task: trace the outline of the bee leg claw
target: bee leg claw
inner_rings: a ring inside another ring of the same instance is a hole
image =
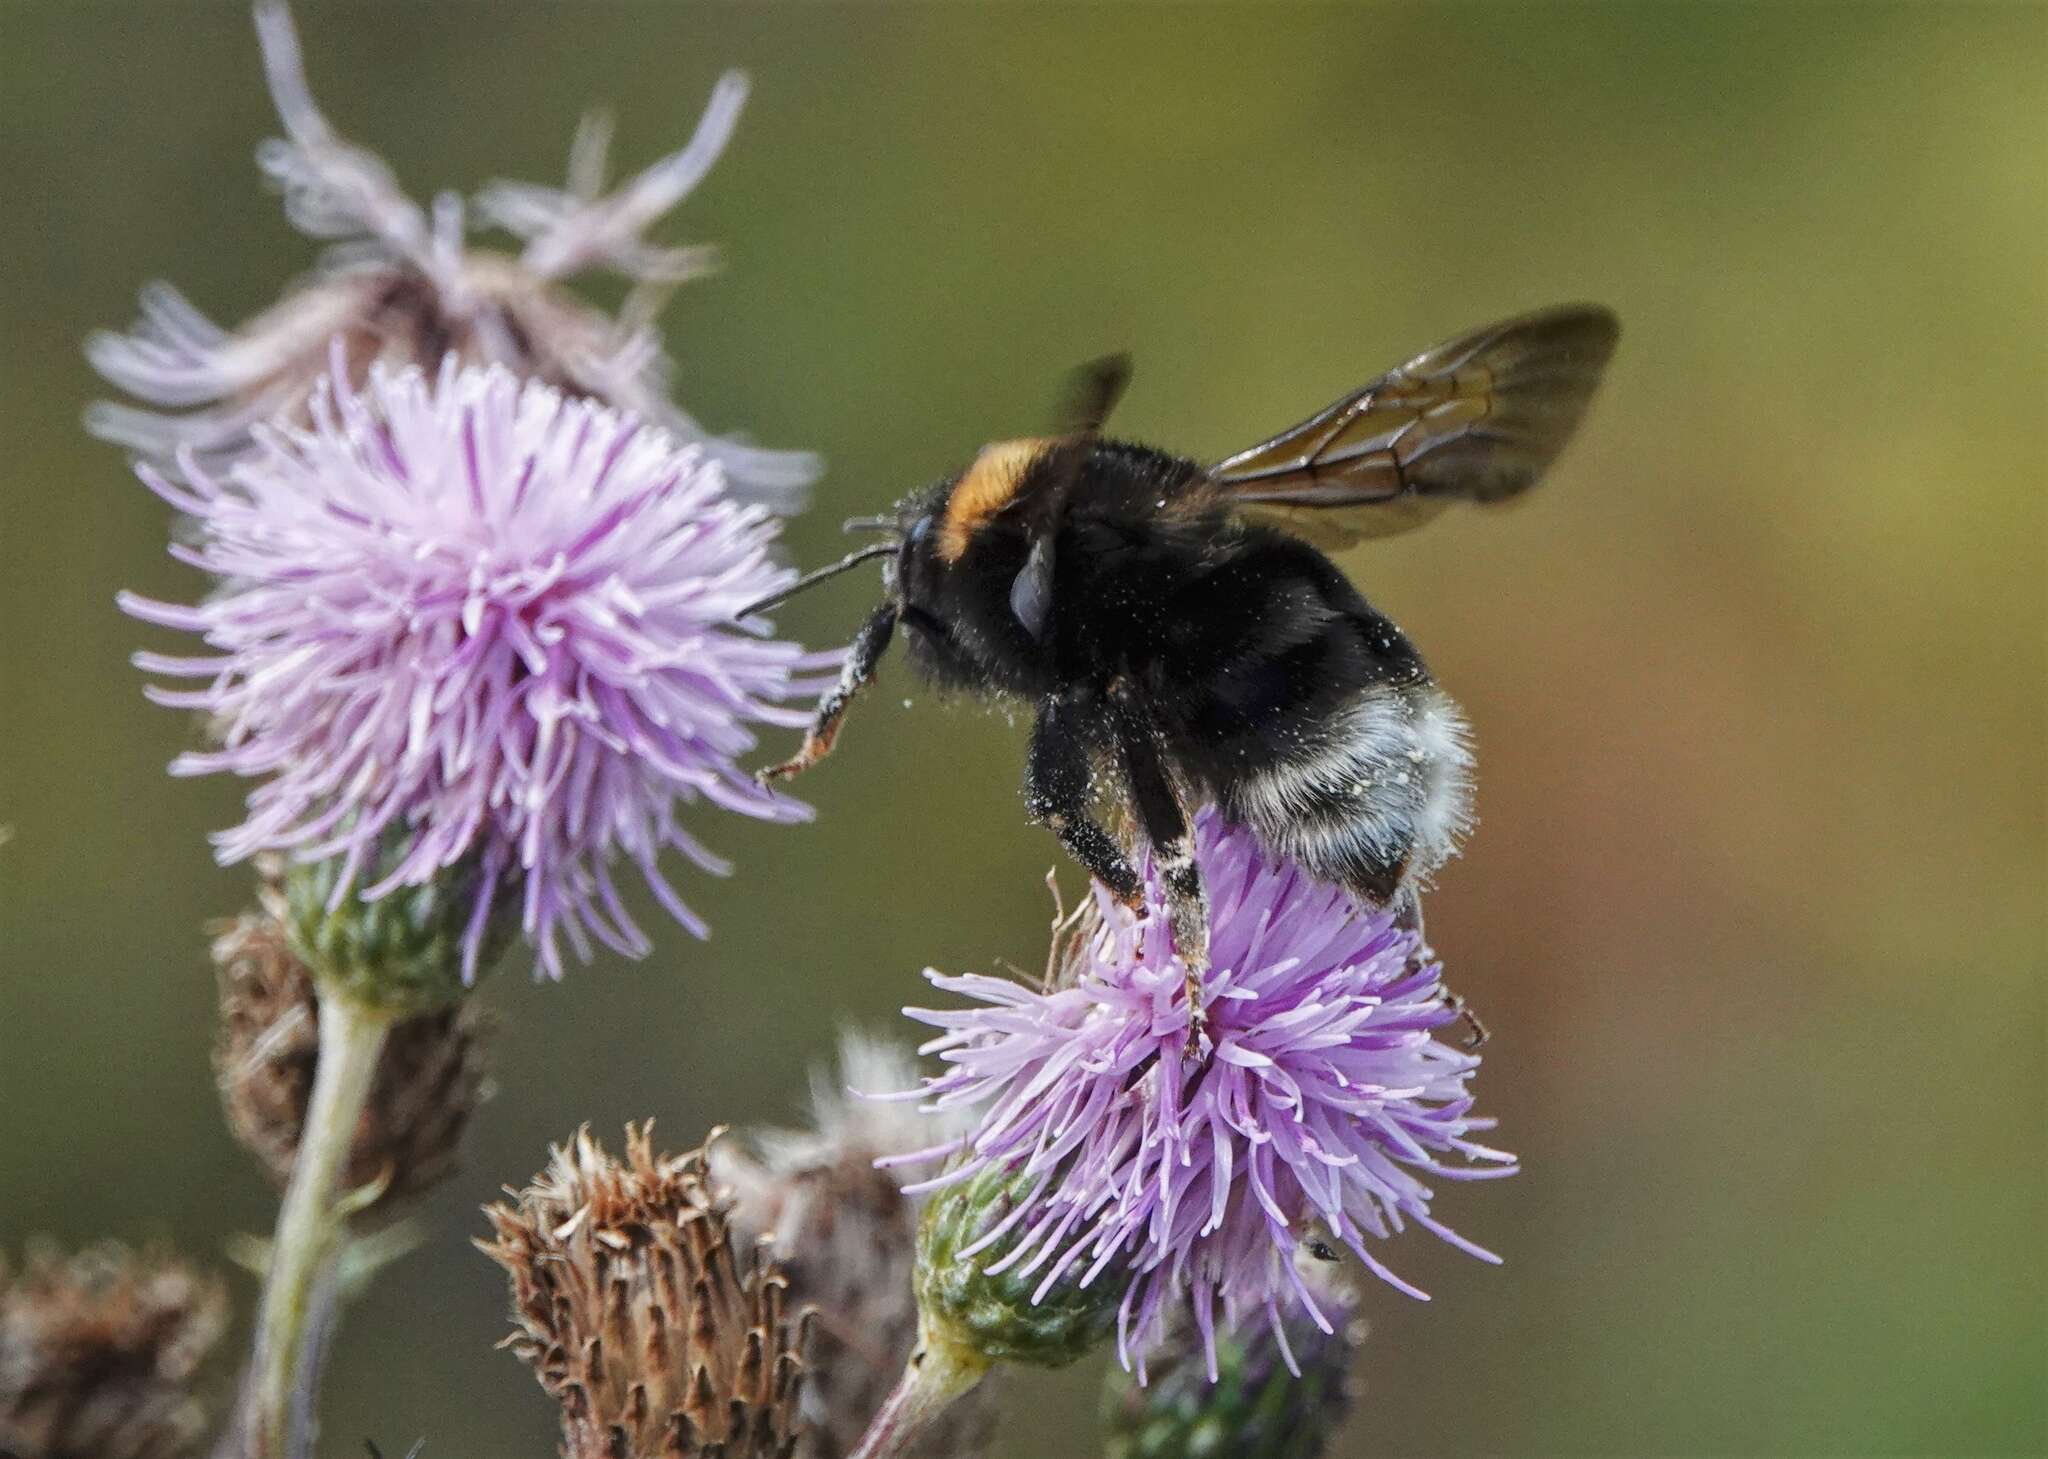
[[[754,781],[763,786],[792,777],[808,769],[830,754],[848,711],[856,696],[872,681],[878,663],[892,637],[899,612],[895,601],[884,602],[862,627],[848,651],[838,682],[824,693],[796,754],[785,761],[754,771]]]
[[[807,733],[797,753],[786,760],[753,772],[755,780],[764,786],[773,782],[791,778],[809,769],[830,754],[837,736],[838,721],[833,719],[822,732],[815,729]]]
[[[1466,1026],[1468,1032],[1462,1041],[1466,1049],[1476,1051],[1485,1045],[1491,1037],[1489,1028],[1471,1008],[1463,996],[1445,989],[1445,1003]]]

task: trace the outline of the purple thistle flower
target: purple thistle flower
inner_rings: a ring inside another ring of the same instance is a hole
[[[751,725],[802,723],[787,701],[816,692],[812,674],[837,660],[770,637],[764,620],[731,621],[736,611],[794,577],[768,557],[777,528],[764,509],[731,501],[717,461],[636,419],[495,368],[458,368],[451,355],[436,378],[373,368],[362,395],[336,370],[309,402],[310,428],[258,427],[254,450],[218,479],[187,454],[179,482],[140,467],[145,483],[197,522],[198,544],[172,554],[221,580],[218,593],[189,608],[123,593],[121,607],[140,619],[205,636],[214,656],[135,655],[145,672],[207,681],[196,690],[149,689],[156,703],[205,711],[221,746],[178,757],[172,773],[259,776],[243,824],[214,838],[223,863],[278,849],[303,862],[340,861],[331,907],[351,893],[369,902],[463,864],[482,873],[463,943],[463,978],[473,978],[497,894],[519,896],[520,925],[546,974],[560,976],[559,934],[587,961],[594,941],[635,957],[651,946],[624,908],[609,867],[615,855],[633,861],[667,911],[700,937],[706,930],[656,866],[665,847],[716,874],[727,868],[678,824],[678,807],[698,800],[771,822],[806,819],[807,807],[759,787],[734,761],[756,744]]]
[[[601,113],[586,118],[573,143],[566,189],[500,181],[465,200],[447,191],[425,208],[405,192],[384,160],[338,133],[313,100],[295,27],[283,0],[258,0],[254,14],[267,80],[285,135],[260,144],[257,160],[300,232],[334,244],[317,269],[273,306],[232,332],[217,325],[169,283],[151,283],[141,293],[141,318],[129,333],[98,332],[88,343],[87,357],[108,380],[153,408],[102,402],[87,410],[87,428],[171,473],[183,452],[194,451],[205,469],[222,470],[249,447],[254,425],[282,417],[302,422],[307,398],[326,372],[330,340],[346,338],[353,380],[360,382],[370,361],[435,368],[449,348],[473,365],[494,363],[638,415],[683,440],[700,440],[726,470],[734,495],[790,510],[820,469],[816,456],[712,436],[670,398],[673,366],[651,321],[675,286],[714,270],[717,250],[708,246],[663,248],[644,234],[702,181],[729,143],[748,93],[748,79],[736,70],[720,77],[691,141],[612,190],[603,189],[611,124]],[[573,275],[599,268],[621,274],[635,286],[615,318],[561,287]],[[517,257],[471,245],[471,217],[526,241]]]
[[[1432,1218],[1429,1180],[1511,1175],[1514,1159],[1468,1138],[1494,1122],[1474,1117],[1466,1086],[1480,1059],[1433,1036],[1459,1016],[1417,935],[1260,848],[1249,834],[1205,811],[1197,820],[1197,853],[1212,900],[1211,966],[1203,986],[1207,1020],[1202,1052],[1188,1056],[1189,1008],[1165,913],[1131,914],[1099,888],[1056,985],[1037,990],[1003,978],[926,973],[932,983],[979,1006],[905,1012],[947,1032],[925,1046],[951,1066],[925,1086],[932,1108],[982,1107],[975,1132],[930,1153],[960,1156],[948,1173],[911,1191],[967,1180],[994,1166],[1037,1175],[1030,1197],[978,1246],[1015,1242],[989,1269],[1041,1275],[1034,1301],[1059,1282],[1131,1279],[1119,1311],[1119,1352],[1128,1368],[1135,1345],[1157,1337],[1172,1300],[1186,1299],[1214,1369],[1215,1324],[1264,1315],[1285,1347],[1282,1318],[1297,1307],[1331,1330],[1295,1266],[1296,1249],[1325,1232],[1383,1280],[1415,1298],[1426,1296],[1386,1268],[1367,1244],[1414,1223],[1483,1260],[1499,1260]],[[1148,906],[1163,904],[1155,870],[1146,866]]]

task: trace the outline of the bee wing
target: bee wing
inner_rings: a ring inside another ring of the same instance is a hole
[[[1132,368],[1130,355],[1120,352],[1096,358],[1075,368],[1067,380],[1055,419],[1056,429],[1062,436],[1091,437],[1098,434],[1128,385]]]
[[[1619,323],[1611,311],[1596,305],[1567,305],[1531,313],[1477,330],[1424,352],[1287,431],[1211,467],[1211,480],[1232,504],[1281,519],[1281,524],[1319,544],[1338,547],[1415,528],[1452,501],[1500,502],[1532,486],[1574,433],[1619,338]]]

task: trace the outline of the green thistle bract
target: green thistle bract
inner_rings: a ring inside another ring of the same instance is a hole
[[[425,1012],[460,1001],[469,988],[464,978],[465,946],[477,905],[480,874],[475,856],[418,885],[402,885],[372,902],[350,890],[336,904],[334,894],[343,859],[291,866],[285,874],[286,926],[291,947],[324,990],[339,991],[366,1005],[404,1016]],[[480,937],[475,967],[486,971],[505,950],[518,931],[518,898],[497,896]]]
[[[1004,1265],[1014,1246],[1012,1230],[989,1239],[1038,1181],[1037,1176],[992,1169],[933,1195],[921,1223],[916,1271],[918,1304],[926,1333],[989,1361],[1010,1361],[1046,1367],[1063,1367],[1086,1355],[1112,1335],[1126,1283],[1119,1273],[1106,1271],[1084,1288],[1072,1277],[1049,1284],[1033,1263]]]

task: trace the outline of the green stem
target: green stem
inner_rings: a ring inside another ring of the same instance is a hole
[[[323,991],[319,999],[318,1059],[310,1102],[291,1176],[280,1211],[258,1323],[247,1422],[255,1459],[309,1459],[311,1425],[290,1423],[295,1392],[307,1403],[318,1374],[301,1372],[323,1344],[314,1318],[322,1275],[337,1255],[336,1242],[345,1232],[345,1214],[338,1209],[340,1183],[393,1016],[335,991]]]
[[[960,1345],[938,1338],[926,1329],[899,1382],[874,1418],[851,1459],[898,1459],[938,1415],[982,1380],[992,1364],[989,1359]]]
[[[344,1300],[344,1275],[354,1237],[335,1242],[333,1251],[316,1273],[301,1338],[299,1357],[288,1401],[284,1453],[311,1456],[317,1432],[319,1386]]]

